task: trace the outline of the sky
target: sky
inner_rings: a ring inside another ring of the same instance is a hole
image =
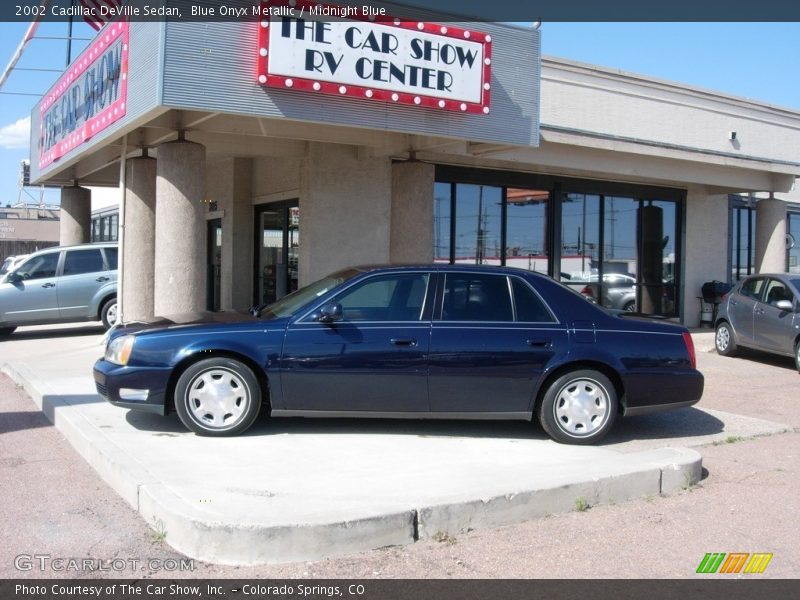
[[[728,93],[800,111],[800,23],[542,23],[542,54],[567,58]],[[28,140],[28,122],[31,108],[38,99],[34,96],[11,95],[4,92],[43,94],[59,75],[55,72],[21,71],[13,72],[0,93],[0,205],[13,204],[19,201],[38,202],[41,196],[38,188],[19,189],[19,161],[29,157]],[[66,61],[66,41],[37,39],[30,43],[18,66],[39,69],[63,69]],[[27,23],[0,23],[0,69],[6,66],[27,28]],[[41,23],[37,37],[65,37],[67,29],[66,23]],[[73,36],[91,37],[94,31],[82,22],[75,25]],[[59,203],[59,194],[55,189],[44,192],[45,203]],[[73,44],[74,55],[88,42],[76,40]]]

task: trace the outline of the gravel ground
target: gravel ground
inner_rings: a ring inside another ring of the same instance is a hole
[[[707,475],[697,487],[666,497],[648,497],[611,506],[600,506],[492,530],[474,531],[458,537],[388,548],[320,562],[244,568],[193,563],[194,569],[180,572],[158,568],[166,561],[186,559],[163,542],[162,536],[152,530],[102,481],[13,382],[0,376],[0,524],[5,542],[0,549],[0,577],[255,577],[412,578],[671,578],[696,577],[695,569],[706,552],[772,552],[774,556],[763,577],[796,577],[800,570],[800,545],[796,536],[800,491],[797,459],[800,454],[800,432],[746,440],[732,439],[725,443],[701,448]],[[712,353],[700,353],[699,362],[707,383],[703,406],[785,423],[800,429],[796,390],[799,379],[791,361],[754,355],[729,360]],[[36,554],[101,560],[107,570],[112,559],[121,559],[129,567],[122,571],[81,572],[15,568],[15,556]],[[139,560],[135,569],[130,569],[130,560]]]

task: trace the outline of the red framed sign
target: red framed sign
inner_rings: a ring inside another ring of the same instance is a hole
[[[346,7],[303,0],[266,0],[261,2],[258,43],[258,82],[268,87],[365,99],[487,115],[490,109],[492,36],[479,31],[435,23],[405,20],[384,15],[373,7]]]
[[[81,57],[72,63],[58,81],[44,96],[40,104],[39,157],[39,169],[44,168],[72,151],[125,115],[127,92],[129,37],[129,27],[125,21],[107,23]]]

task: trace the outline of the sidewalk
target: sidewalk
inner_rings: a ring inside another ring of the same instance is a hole
[[[264,419],[245,436],[225,439],[199,438],[187,432],[176,418],[133,413],[103,403],[94,393],[91,365],[102,352],[100,331],[63,328],[32,328],[0,343],[0,364],[31,396],[77,450],[122,497],[176,549],[192,557],[225,564],[252,564],[309,560],[517,522],[576,509],[576,504],[597,505],[676,491],[699,481],[702,459],[696,450],[668,445],[693,446],[735,435],[744,437],[785,431],[787,427],[766,421],[696,408],[621,421],[606,445],[586,448],[557,445],[528,423],[505,423]]]

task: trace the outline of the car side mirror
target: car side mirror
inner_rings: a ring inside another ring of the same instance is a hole
[[[774,306],[780,310],[785,311],[793,311],[793,305],[792,301],[783,299],[785,300],[780,300],[776,302]]]
[[[23,280],[23,276],[13,270],[5,276],[5,281],[13,284],[17,283]]]
[[[329,302],[322,306],[319,310],[316,320],[322,323],[330,323],[343,320],[343,313],[341,304],[337,302]]]

